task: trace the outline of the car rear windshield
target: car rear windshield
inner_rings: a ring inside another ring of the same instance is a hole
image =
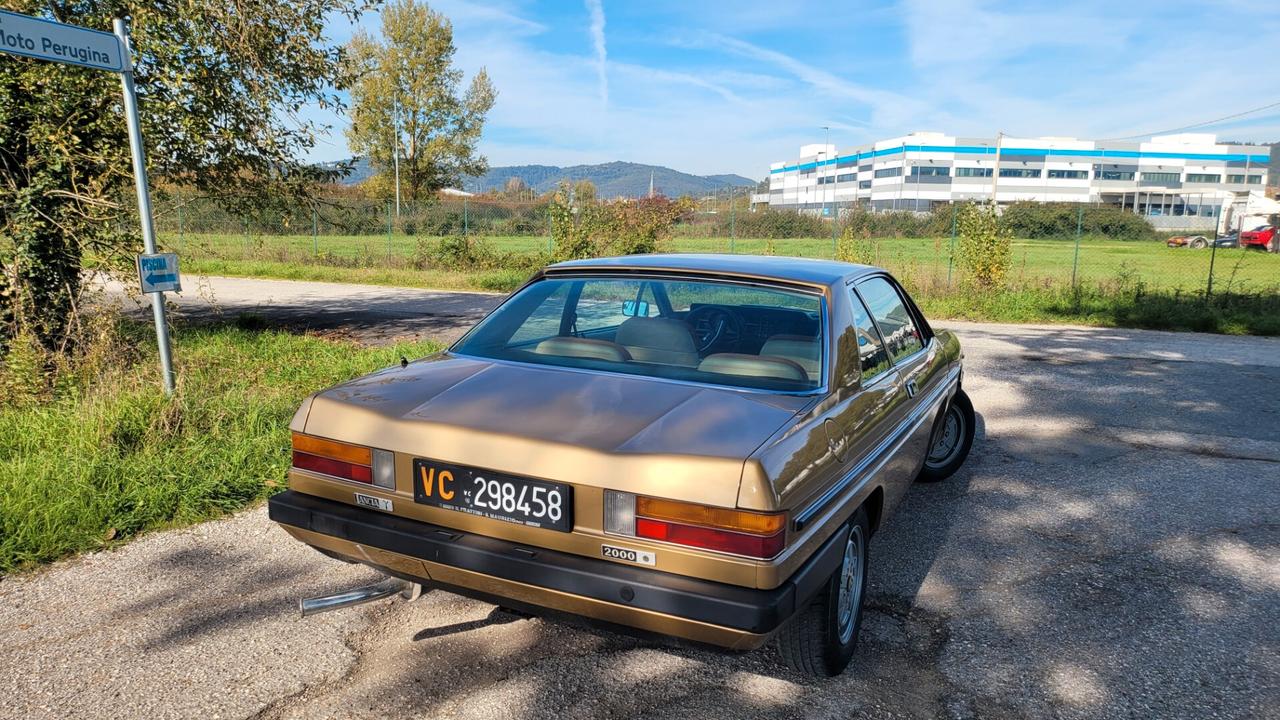
[[[814,390],[822,385],[825,352],[823,306],[821,295],[746,282],[630,277],[549,277],[530,284],[498,308],[452,348],[452,352],[478,357],[738,387],[789,392]]]

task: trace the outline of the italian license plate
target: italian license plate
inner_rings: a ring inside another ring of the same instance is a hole
[[[413,459],[415,502],[528,526],[568,532],[573,528],[572,507],[572,487],[566,484],[550,482],[422,459]]]

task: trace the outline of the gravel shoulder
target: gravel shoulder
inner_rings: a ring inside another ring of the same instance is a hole
[[[914,488],[872,543],[870,607],[854,666],[841,678],[817,682],[788,673],[769,649],[744,656],[677,647],[507,613],[486,604],[433,591],[413,604],[394,599],[302,620],[293,609],[297,597],[347,588],[375,577],[369,570],[334,562],[292,541],[255,508],[225,520],[162,533],[0,583],[0,717],[511,717],[881,718],[886,717],[1276,717],[1280,701],[1280,395],[1280,340],[1118,330],[938,322],[958,332],[966,352],[966,384],[979,414],[978,438],[970,462],[948,482]],[[263,281],[246,291],[214,278],[210,285],[224,311],[249,308],[283,322],[324,325],[335,306],[354,313],[352,333],[372,342],[424,330],[417,315],[434,311],[442,335],[455,334],[496,301],[497,296]]]

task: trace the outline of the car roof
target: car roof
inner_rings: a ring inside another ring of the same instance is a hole
[[[815,285],[834,285],[851,276],[879,271],[875,267],[829,260],[776,256],[683,253],[679,254],[650,254],[566,261],[548,266],[546,273],[581,270],[636,270],[683,271],[770,279]]]

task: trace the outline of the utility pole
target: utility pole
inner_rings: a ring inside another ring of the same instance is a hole
[[[830,186],[831,192],[831,219],[832,227],[833,257],[835,257],[837,246],[837,239],[838,211],[835,198],[835,166],[834,162],[835,154],[830,143],[830,126],[823,126],[825,133],[824,148],[831,171],[828,175],[826,184]],[[824,205],[826,197],[824,191]]]
[[[997,191],[998,179],[1000,175],[1000,162],[1002,146],[1002,141],[1004,133],[1001,131],[997,133],[996,142],[995,164],[992,174],[992,183],[991,202],[993,209],[998,206],[997,195]]]
[[[400,138],[398,124],[398,95],[393,90],[392,128],[393,130],[393,160],[395,184],[395,215],[398,219],[401,213],[401,194],[400,181],[399,154]]]

